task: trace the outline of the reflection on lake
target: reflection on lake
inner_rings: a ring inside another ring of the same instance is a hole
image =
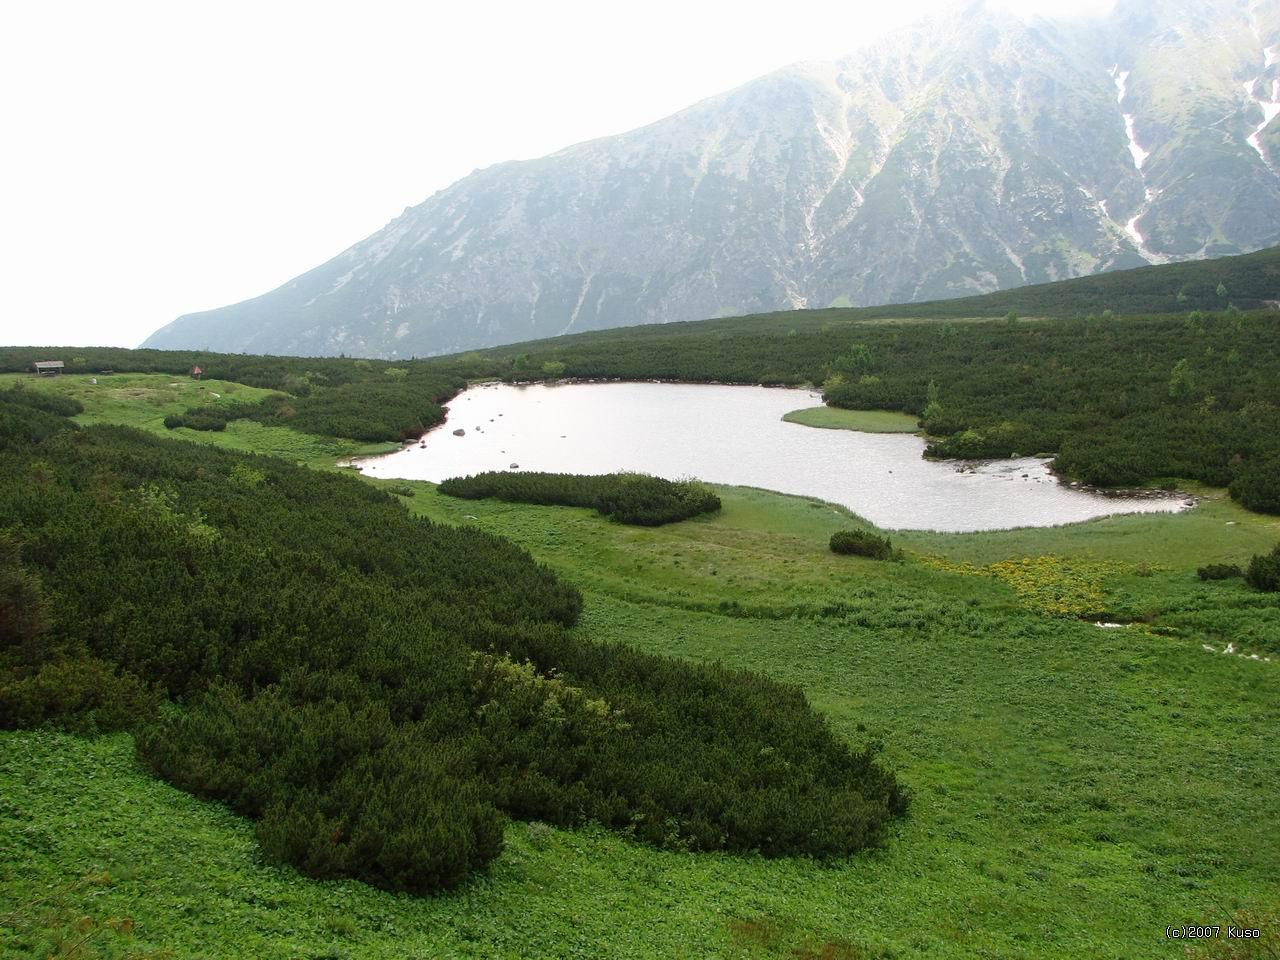
[[[593,474],[630,470],[671,478],[694,477],[714,483],[751,486],[838,502],[882,528],[962,531],[1062,524],[1114,513],[1176,511],[1186,504],[1185,496],[1111,496],[1059,484],[1042,459],[1028,458],[965,464],[923,460],[924,440],[909,434],[873,434],[813,428],[781,421],[784,412],[821,403],[819,394],[805,390],[739,386],[641,383],[593,383],[519,387],[497,384],[469,388],[450,403],[447,423],[400,452],[361,462],[370,476],[440,481],[449,477],[507,469]]]

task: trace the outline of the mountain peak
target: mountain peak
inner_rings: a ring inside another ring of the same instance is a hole
[[[575,145],[538,160],[503,163],[476,172],[404,213],[382,230],[277,290],[241,304],[180,318],[148,339],[147,345],[281,353],[421,356],[598,328],[849,302],[858,305],[942,298],[1156,262],[1254,250],[1280,241],[1280,124],[1280,3],[1248,4],[1240,0],[1149,5],[1121,1],[1108,17],[1055,21],[1017,15],[1001,3],[973,0],[888,35],[835,62],[798,62],[636,130]]]

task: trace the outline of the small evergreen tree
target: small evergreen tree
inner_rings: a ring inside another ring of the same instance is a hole
[[[1174,365],[1169,379],[1168,390],[1169,397],[1176,400],[1186,399],[1192,392],[1194,385],[1194,380],[1188,359],[1184,357]]]
[[[927,402],[923,414],[923,419],[927,421],[931,420],[935,420],[941,417],[943,410],[940,400],[940,392],[936,381],[931,380],[927,387]]]

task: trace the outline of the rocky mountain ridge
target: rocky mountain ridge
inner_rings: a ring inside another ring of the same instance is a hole
[[[889,36],[841,61],[794,64],[636,131],[579,144],[538,160],[497,164],[451,185],[322,266],[255,300],[177,319],[144,345],[274,353],[423,356],[593,329],[794,308],[903,302],[965,295],[1137,265],[1245,252],[1280,241],[1280,0],[1181,0],[1153,5],[1122,0],[1107,17],[1058,23],[1021,19],[979,3],[964,4]]]

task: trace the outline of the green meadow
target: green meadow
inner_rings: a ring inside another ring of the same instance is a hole
[[[829,407],[825,405],[788,412],[781,417],[785,421],[818,428],[843,429],[874,433],[910,433],[919,431],[918,418],[898,411],[868,410],[853,410]]]
[[[611,523],[593,510],[452,499],[423,482],[368,481],[401,490],[406,509],[440,522],[471,525],[510,538],[583,591],[581,634],[657,653],[746,667],[801,687],[839,735],[857,745],[872,743],[912,794],[911,810],[882,849],[839,861],[670,852],[646,847],[604,830],[512,823],[493,869],[453,893],[425,899],[386,893],[354,881],[318,882],[259,861],[251,823],[140,772],[127,734],[87,739],[49,731],[0,732],[0,957],[520,958],[543,957],[905,958],[910,957],[1183,958],[1188,943],[1165,937],[1169,925],[1222,922],[1280,911],[1280,596],[1252,593],[1238,580],[1201,583],[1194,569],[1208,562],[1242,562],[1280,541],[1280,519],[1246,512],[1218,490],[1198,489],[1199,505],[1184,514],[1113,517],[1078,525],[974,534],[890,533],[902,563],[833,555],[826,546],[834,530],[867,525],[830,503],[722,486],[720,513],[652,529]],[[193,404],[194,383],[131,375],[101,392],[71,376],[28,386],[71,392],[85,404],[84,422],[112,422],[325,467],[357,451],[285,429],[234,420],[225,433],[164,430],[162,417]],[[247,398],[251,388],[205,381],[203,390]]]
[[[0,374],[0,390],[20,385],[22,389],[41,390],[73,398],[83,404],[84,412],[74,418],[80,424],[110,423],[128,426],[167,437],[201,442],[240,452],[275,456],[322,469],[332,468],[339,459],[398,450],[398,443],[362,444],[354,441],[317,435],[243,419],[230,421],[224,431],[198,431],[187,428],[165,429],[164,417],[183,413],[193,407],[231,407],[238,403],[253,403],[278,392],[221,380],[194,380],[189,377],[147,373],[123,373],[106,376],[76,375],[36,378],[28,374]]]

